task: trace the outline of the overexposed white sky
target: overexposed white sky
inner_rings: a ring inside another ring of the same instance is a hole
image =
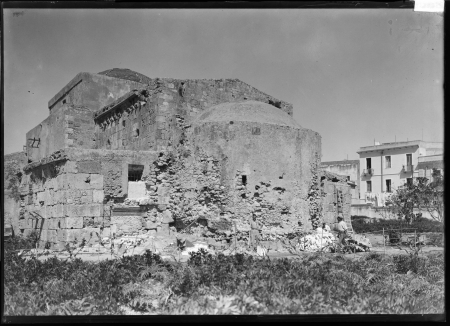
[[[443,141],[443,18],[441,14],[415,12],[410,9],[127,9],[4,9],[4,154],[20,151],[25,143],[25,134],[48,116],[48,101],[79,72],[98,72],[113,68],[129,68],[150,77],[194,78],[237,78],[271,95],[294,104],[294,117],[300,125],[320,133],[322,137],[322,161],[359,158],[356,152],[361,146],[373,145],[373,141],[387,142],[422,139],[429,141]]]

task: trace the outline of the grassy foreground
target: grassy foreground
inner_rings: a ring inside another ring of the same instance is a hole
[[[196,253],[185,263],[163,261],[159,256],[148,251],[143,255],[99,262],[85,262],[80,259],[64,261],[54,258],[43,261],[32,259],[26,260],[18,256],[15,250],[29,246],[26,239],[15,239],[5,242],[5,315],[102,315],[123,314],[125,309],[156,314],[409,314],[444,313],[444,253],[424,257],[415,255],[385,257],[375,253],[371,253],[357,261],[351,261],[339,255],[309,255],[296,259],[259,259],[244,255],[226,256],[222,255],[212,256],[204,252]]]

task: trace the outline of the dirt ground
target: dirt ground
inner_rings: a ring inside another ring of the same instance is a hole
[[[90,261],[94,262],[109,259],[115,259],[122,256],[129,256],[138,254],[142,254],[147,250],[158,253],[166,260],[175,260],[183,262],[189,260],[189,255],[182,255],[176,248],[176,237],[151,237],[144,239],[140,244],[135,247],[129,244],[125,250],[125,245],[121,250],[116,242],[115,246],[115,250],[111,251],[110,245],[90,247],[75,251],[75,257],[80,258],[85,261]],[[406,246],[383,246],[383,236],[376,234],[366,234],[365,236],[369,239],[372,245],[371,252],[375,252],[390,255],[398,255],[402,254],[407,255],[410,248]],[[318,253],[300,252],[295,255],[288,252],[287,249],[282,247],[280,242],[279,244],[265,247],[269,249],[267,254],[269,258],[292,258],[307,255],[316,254]],[[53,257],[64,259],[70,259],[70,254],[66,251],[57,252],[48,250],[37,249],[30,253],[24,253],[24,257],[29,257],[33,254],[38,254],[38,259],[43,260]],[[439,247],[427,245],[423,246],[419,254],[425,254],[443,251],[443,247]],[[227,249],[211,246],[209,250],[212,254],[221,252],[226,255],[234,254],[232,247]],[[188,237],[192,243],[200,241],[206,243],[207,239]],[[369,253],[366,252],[344,255],[351,257],[360,257]],[[332,253],[320,253],[327,255],[336,255]],[[242,248],[238,248],[238,252],[242,252]]]

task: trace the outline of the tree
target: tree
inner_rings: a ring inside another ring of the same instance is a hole
[[[435,221],[443,222],[444,214],[443,189],[443,177],[437,169],[433,169],[432,178],[433,176],[432,182],[427,178],[421,177],[417,178],[414,183],[398,189],[396,191],[391,197],[387,204],[390,208],[399,218],[403,218],[410,223],[415,219],[421,216],[421,213],[417,214],[413,213],[414,208],[426,210]]]

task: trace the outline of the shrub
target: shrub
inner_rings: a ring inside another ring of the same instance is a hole
[[[27,260],[19,256],[15,250],[22,248],[28,248],[33,239],[23,239],[19,238],[8,240],[5,244],[5,262],[4,266],[5,294],[5,315],[65,314],[89,311],[93,314],[115,314],[120,313],[118,303],[125,303],[133,298],[132,293],[125,294],[121,291],[124,285],[138,280],[142,269],[149,266],[165,264],[159,256],[147,251],[143,256],[130,256],[115,260],[108,260],[96,263],[83,261],[79,258],[67,261],[61,260],[54,257],[41,262],[35,256]],[[154,275],[148,274],[143,279],[149,278]]]
[[[418,256],[417,252],[410,252],[407,256],[391,257],[373,253],[358,261],[348,261],[340,255],[307,255],[293,259],[260,259],[242,254],[227,256],[222,254],[212,255],[202,250],[192,253],[187,263],[162,261],[160,257],[148,251],[143,256],[131,256],[94,263],[77,259],[65,261],[53,257],[41,262],[34,258],[26,260],[10,249],[26,245],[21,238],[6,243],[5,264],[5,315],[122,314],[121,306],[125,305],[139,311],[163,314],[331,314],[350,313],[354,314],[419,313],[442,313],[444,308],[444,260],[442,254],[431,256],[427,259]]]

